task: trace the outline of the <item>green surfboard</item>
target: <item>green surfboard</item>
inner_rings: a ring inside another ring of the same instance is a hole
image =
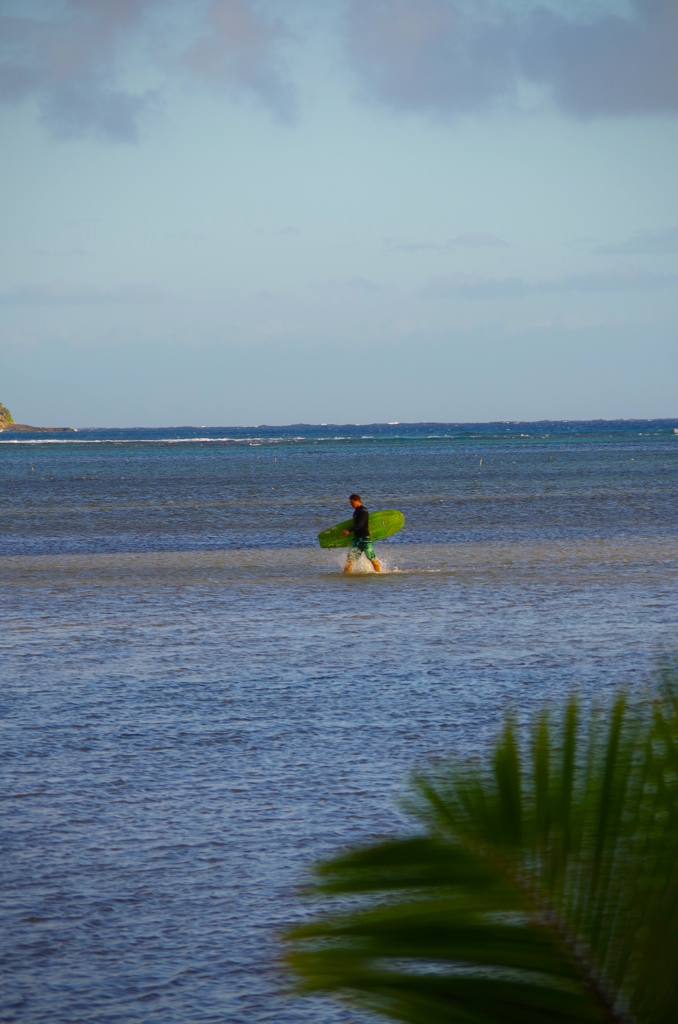
[[[369,525],[371,540],[376,541],[384,539],[394,534],[404,527],[405,520],[403,514],[395,509],[369,513]],[[350,519],[321,532],[318,536],[320,546],[326,548],[349,547],[353,535],[342,536],[342,532],[353,526],[353,520]]]

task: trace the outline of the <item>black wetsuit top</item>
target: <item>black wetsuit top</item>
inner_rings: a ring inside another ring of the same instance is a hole
[[[353,511],[353,533],[355,538],[369,538],[370,534],[369,529],[369,513],[365,506],[361,505]]]

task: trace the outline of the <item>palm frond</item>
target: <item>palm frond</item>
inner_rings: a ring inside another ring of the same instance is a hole
[[[621,695],[609,709],[584,716],[574,699],[558,715],[544,711],[534,719],[527,742],[521,745],[516,725],[508,719],[486,767],[458,764],[413,780],[407,806],[424,832],[349,853],[318,866],[312,895],[330,902],[329,912],[290,934],[288,960],[302,991],[324,991],[410,1024],[529,1022],[637,1021],[641,1024],[667,1024],[678,1020],[678,679],[671,669],[662,670],[662,695],[652,708],[629,704]]]

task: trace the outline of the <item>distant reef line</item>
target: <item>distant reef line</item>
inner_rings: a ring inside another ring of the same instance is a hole
[[[0,432],[7,431],[15,432],[34,433],[74,431],[75,428],[69,427],[41,427],[25,424],[15,423],[9,409],[0,402]]]

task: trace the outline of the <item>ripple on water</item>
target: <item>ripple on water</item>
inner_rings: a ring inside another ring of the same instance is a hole
[[[297,891],[312,860],[360,840],[394,833],[404,823],[395,801],[410,770],[455,753],[475,753],[493,733],[509,705],[523,721],[535,706],[576,686],[588,698],[606,699],[621,680],[642,692],[653,656],[676,647],[678,554],[675,486],[646,467],[631,466],[626,440],[611,454],[616,469],[590,472],[584,459],[532,438],[532,448],[481,452],[489,483],[478,482],[478,454],[450,448],[423,457],[401,440],[397,462],[379,470],[382,493],[392,493],[396,477],[411,480],[409,533],[442,543],[380,545],[386,573],[341,574],[342,554],[310,547],[310,541],[267,544],[247,525],[245,550],[220,546],[215,509],[225,509],[223,474],[230,473],[262,514],[267,538],[291,517],[290,537],[298,527],[298,497],[288,494],[269,515],[262,495],[281,466],[306,498],[312,489],[301,457],[277,444],[232,456],[192,444],[191,478],[176,484],[182,445],[157,458],[153,500],[139,496],[146,463],[130,464],[134,485],[116,479],[110,454],[74,456],[68,445],[20,479],[33,489],[22,538],[2,542],[17,555],[0,559],[3,589],[1,754],[4,855],[0,868],[4,894],[1,1019],[56,1024],[254,1022],[337,1024],[364,1020],[355,1012],[322,1000],[301,1003],[284,993],[277,934],[305,913]],[[330,483],[303,511],[308,519],[327,517],[327,488],[346,490],[353,449],[329,452],[322,467]],[[6,499],[12,524],[28,500],[18,488]],[[365,444],[360,466],[378,469],[380,451]],[[58,483],[30,480],[48,465]],[[416,528],[423,494],[429,520]],[[172,551],[144,550],[159,538]],[[86,510],[84,499],[100,501],[101,511]],[[267,476],[252,461],[269,457]],[[35,445],[29,459],[44,458]]]

